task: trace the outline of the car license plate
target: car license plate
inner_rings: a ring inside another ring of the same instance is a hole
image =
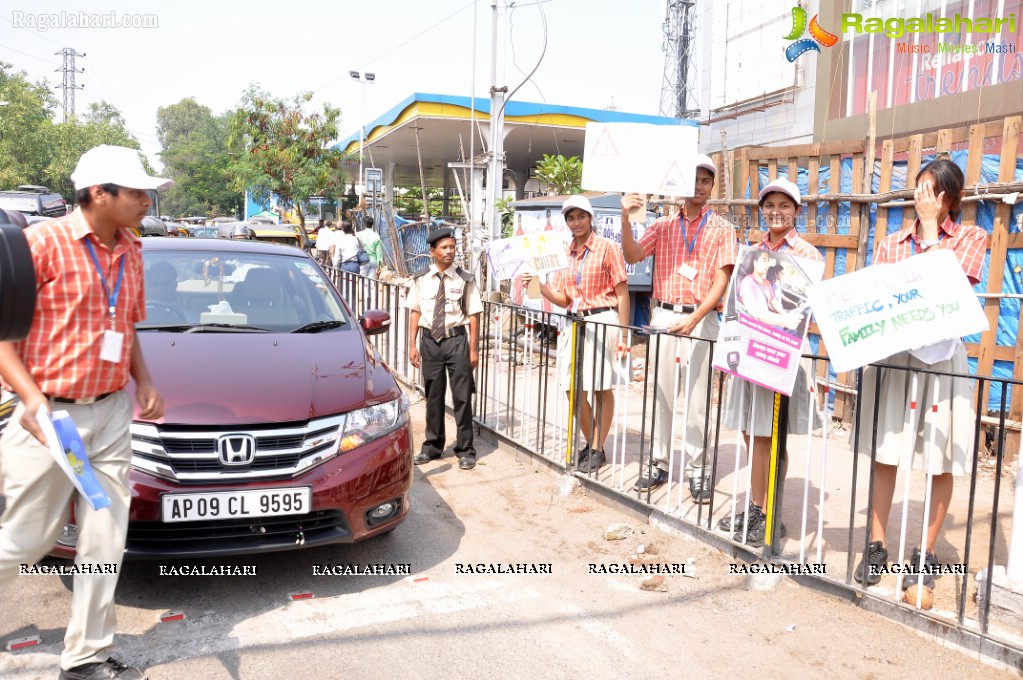
[[[177,494],[164,494],[161,499],[162,507],[162,518],[165,523],[255,517],[262,517],[307,514],[311,509],[311,490],[308,486],[297,488],[247,490],[242,491]]]

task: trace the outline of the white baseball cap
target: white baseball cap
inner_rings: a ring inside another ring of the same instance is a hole
[[[150,176],[145,170],[137,150],[121,146],[101,145],[89,150],[82,155],[71,177],[76,191],[87,187],[109,183],[132,189],[159,189],[167,187],[174,183],[172,179]]]
[[[799,190],[796,184],[786,179],[780,178],[771,182],[760,190],[759,195],[759,204],[762,205],[766,196],[771,193],[776,192],[780,192],[792,198],[796,205],[797,209],[800,207],[801,195]]]
[[[708,171],[713,175],[716,175],[716,166],[711,158],[705,154],[699,154],[695,157],[696,161],[696,169],[702,168]]]
[[[572,209],[577,208],[586,212],[592,217],[594,213],[593,209],[588,199],[580,195],[572,195],[564,203],[561,209],[561,213],[565,215]]]

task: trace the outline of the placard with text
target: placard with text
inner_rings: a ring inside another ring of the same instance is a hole
[[[808,292],[823,339],[835,370],[840,372],[855,369],[884,359],[902,351],[915,350],[941,342],[988,330],[988,321],[956,256],[951,250],[941,249],[905,259],[895,264],[875,265],[813,285]]]

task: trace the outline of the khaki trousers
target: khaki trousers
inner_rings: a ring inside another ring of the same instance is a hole
[[[122,390],[92,405],[50,403],[51,410],[68,410],[84,442],[93,471],[113,503],[109,508],[94,510],[79,495],[47,450],[20,426],[24,405],[18,404],[0,440],[0,473],[7,508],[0,520],[0,591],[12,597],[9,587],[22,564],[33,565],[51,549],[68,518],[69,502],[74,494],[76,524],[79,530],[76,564],[117,565],[113,574],[75,574],[71,614],[60,664],[65,670],[87,663],[102,662],[109,658],[116,627],[114,597],[125,545],[130,497],[128,486],[131,452],[129,427],[132,413],[129,395]]]
[[[668,470],[673,420],[676,434],[684,432],[685,462],[686,476],[700,478],[705,462],[705,420],[707,412],[707,385],[711,377],[711,346],[709,342],[662,334],[653,335],[646,362],[657,362],[655,399],[656,419],[652,441],[652,458],[655,465],[663,470]],[[717,312],[712,310],[695,327],[692,336],[716,341],[720,325]],[[665,328],[679,321],[685,315],[664,308],[654,307],[650,326]],[[684,420],[677,416],[680,392],[684,393],[685,413]],[[706,460],[706,474],[710,475],[711,461]],[[709,427],[715,425],[713,415]],[[684,390],[688,379],[688,391]]]

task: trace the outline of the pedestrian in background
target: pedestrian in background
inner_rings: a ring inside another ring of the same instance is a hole
[[[625,263],[620,248],[611,240],[598,236],[593,228],[594,211],[588,199],[576,194],[565,201],[561,210],[573,237],[567,248],[569,269],[554,273],[550,286],[540,283],[540,293],[554,304],[569,309],[571,314],[585,320],[581,355],[576,353],[571,326],[559,335],[557,359],[559,382],[567,394],[575,377],[572,372],[573,364],[582,394],[578,399],[578,412],[582,435],[586,443],[576,458],[579,469],[586,472],[596,471],[606,464],[604,445],[613,421],[615,404],[612,388],[616,379],[621,377],[616,365],[620,354],[620,327],[629,326],[630,304]],[[533,275],[526,273],[523,277],[524,285],[528,285]]]
[[[427,268],[414,272],[405,305],[410,310],[408,348],[410,362],[417,368],[421,365],[427,403],[425,437],[421,450],[414,458],[414,464],[418,465],[440,458],[445,447],[445,391],[450,380],[457,434],[454,451],[459,460],[459,468],[467,471],[476,466],[476,452],[473,441],[471,403],[474,386],[473,372],[478,362],[479,315],[484,311],[482,301],[472,275],[454,265],[456,242],[451,228],[440,228],[429,234],[427,240],[433,263]]]
[[[132,404],[125,385],[133,377],[140,421],[162,418],[163,401],[153,384],[135,335],[135,325],[146,318],[141,243],[130,230],[139,225],[151,202],[146,191],[169,186],[173,181],[147,175],[135,149],[103,145],[84,153],[72,175],[78,207],[70,215],[34,225],[26,230],[38,282],[35,315],[28,337],[19,343],[0,342],[0,374],[5,392],[15,392],[21,400],[0,440],[0,455],[6,511],[0,519],[0,589],[10,584],[20,564],[34,564],[52,548],[67,519],[69,501],[75,501],[77,565],[101,565],[105,573],[111,564],[113,573],[75,574],[71,615],[60,660],[61,680],[139,679],[143,675],[109,656],[116,628],[114,596],[125,545],[129,512]],[[35,416],[55,409],[67,410],[79,429],[93,472],[113,504],[95,511],[80,495],[50,453]]]
[[[358,256],[360,245],[353,232],[353,227],[351,221],[343,220],[339,231],[335,232],[332,242],[332,260],[335,267],[357,275],[360,271]]]
[[[371,219],[367,218],[367,224],[365,228],[356,233],[361,248],[368,256],[369,261],[360,265],[360,272],[362,276],[372,279],[376,279],[376,274],[379,266],[383,260],[383,252],[381,239],[374,229]]]
[[[317,261],[324,267],[330,265],[330,254],[332,243],[333,230],[321,219],[317,232],[316,245],[316,249]]]

